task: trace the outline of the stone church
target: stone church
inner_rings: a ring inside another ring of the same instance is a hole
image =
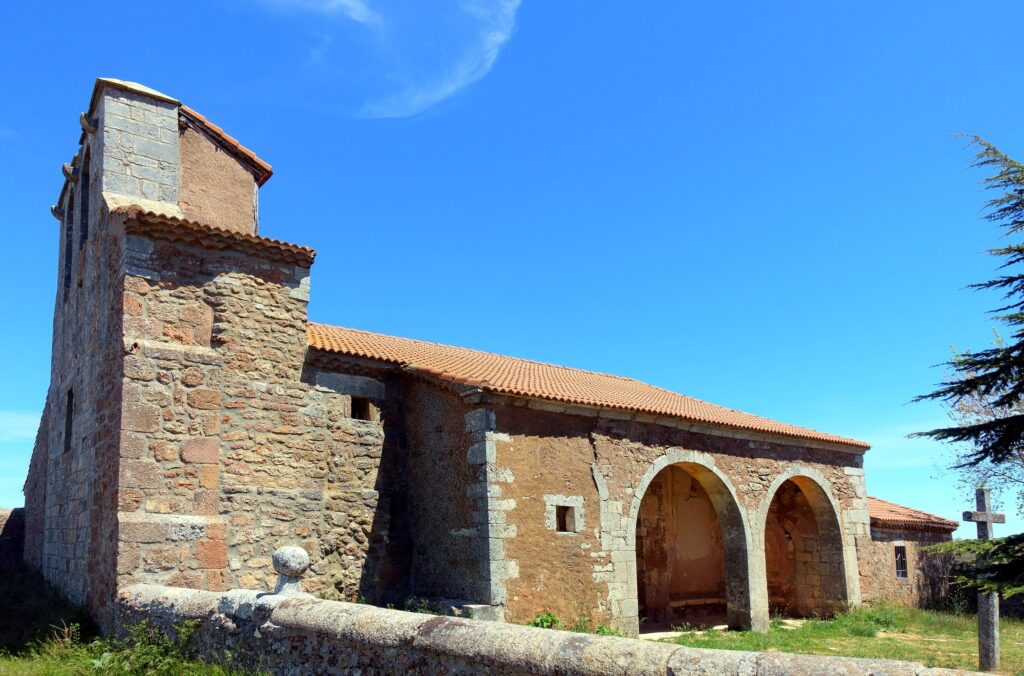
[[[331,598],[398,604],[413,596],[473,611],[475,617],[522,623],[548,610],[570,624],[582,618],[636,633],[642,626],[712,623],[765,630],[772,612],[808,617],[884,597],[919,603],[937,582],[917,544],[947,538],[957,523],[867,497],[863,467],[867,443],[739,412],[626,378],[308,321],[312,249],[266,237],[258,220],[258,191],[271,175],[271,167],[210,120],[173,98],[135,83],[100,78],[80,122],[79,150],[63,168],[64,183],[53,211],[60,224],[51,381],[25,487],[25,560],[109,627],[118,588],[141,582],[215,590],[272,587],[271,552],[285,544],[300,544],[313,559],[307,590]]]

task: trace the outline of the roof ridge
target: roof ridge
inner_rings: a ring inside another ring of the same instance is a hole
[[[655,387],[669,393],[679,396],[685,396],[667,389],[658,387],[637,379],[619,375],[525,358],[472,348],[401,336],[398,336],[319,322],[309,322],[310,325],[315,325],[374,336],[383,337],[440,347],[518,361],[527,363],[570,371],[586,373],[635,383],[651,387]]]

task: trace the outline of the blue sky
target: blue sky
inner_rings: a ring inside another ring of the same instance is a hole
[[[982,348],[991,337],[993,297],[961,289],[992,274],[993,260],[981,252],[997,241],[997,231],[978,217],[984,195],[958,132],[979,133],[1024,159],[1024,89],[1019,85],[1021,2],[800,3],[448,1],[417,3],[378,0],[218,0],[164,4],[97,0],[93,2],[11,3],[0,26],[0,188],[5,224],[0,283],[6,289],[0,388],[0,505],[21,504],[20,491],[48,382],[51,320],[56,281],[57,225],[48,212],[61,186],[60,165],[75,153],[78,121],[97,75],[135,80],[175,96],[207,116],[273,164],[276,173],[261,193],[262,233],[316,247],[311,319],[626,375],[731,407],[872,442],[867,468],[869,493],[954,518],[966,506],[949,476],[935,478],[949,451],[934,443],[904,436],[946,422],[939,405],[906,403],[935,383],[951,346]],[[1003,532],[1022,530],[1015,515]]]

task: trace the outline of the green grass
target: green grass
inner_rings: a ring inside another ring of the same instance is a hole
[[[40,674],[44,675],[117,674],[155,676],[224,676],[247,673],[231,667],[229,658],[225,660],[226,665],[216,665],[190,659],[186,649],[195,626],[187,623],[178,627],[177,637],[173,640],[148,625],[139,625],[122,641],[97,637],[96,628],[81,609],[63,600],[39,575],[8,559],[0,560],[0,674]]]
[[[666,640],[691,647],[704,648],[820,654],[893,659],[920,662],[928,666],[967,669],[977,669],[977,646],[976,617],[972,615],[922,610],[883,604],[842,614],[828,620],[812,619],[795,628],[786,628],[781,620],[773,618],[770,631],[766,633],[739,631],[689,631],[676,638]],[[1002,674],[1024,674],[1024,621],[1003,618],[1001,626]]]

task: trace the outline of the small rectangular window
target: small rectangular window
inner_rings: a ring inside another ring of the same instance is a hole
[[[80,183],[79,188],[81,200],[79,213],[80,227],[80,231],[79,248],[83,247],[89,236],[90,184],[89,166],[90,162],[89,153],[87,152],[84,157],[83,163],[80,172]]]
[[[73,191],[68,197],[65,215],[64,228],[64,256],[63,285],[64,300],[67,300],[70,289],[73,260],[73,243],[75,199]]]
[[[567,533],[576,532],[574,510],[571,506],[565,505],[555,505],[556,529],[557,532]]]
[[[351,418],[366,421],[379,421],[379,411],[373,402],[369,398],[352,396],[351,399]]]
[[[65,424],[64,429],[63,449],[64,453],[70,452],[72,445],[72,438],[74,423],[74,395],[73,390],[68,390],[66,397]]]
[[[898,545],[895,548],[895,555],[896,577],[902,579],[906,579],[908,576],[908,569],[906,547]]]

